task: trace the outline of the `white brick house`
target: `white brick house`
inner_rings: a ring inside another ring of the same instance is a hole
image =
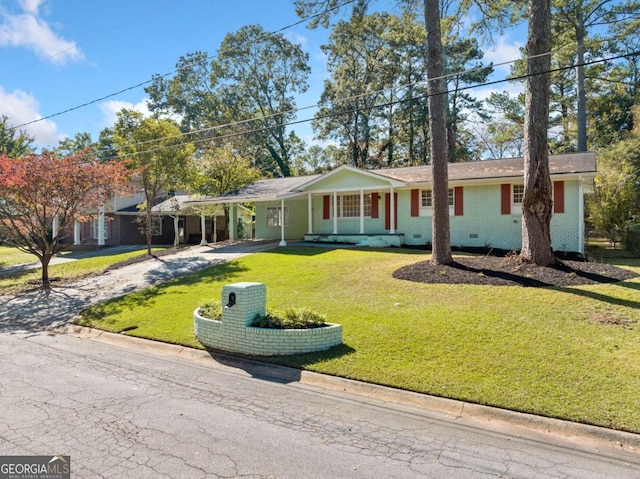
[[[432,179],[431,166],[425,166],[372,170],[361,170],[348,166],[341,166],[325,174],[262,180],[241,189],[216,198],[207,198],[204,202],[232,204],[255,203],[256,219],[256,239],[280,239],[283,245],[289,240],[337,241],[376,246],[423,245],[431,243],[432,225],[431,195]],[[521,207],[524,171],[522,158],[508,159],[449,164],[451,243],[454,247],[491,247],[503,249],[521,249]],[[584,195],[592,192],[596,168],[595,153],[588,152],[550,156],[550,170],[553,187],[553,215],[551,223],[552,247],[557,251],[584,252]],[[232,207],[231,223],[236,220]]]

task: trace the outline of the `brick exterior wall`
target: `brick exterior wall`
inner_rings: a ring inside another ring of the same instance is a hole
[[[257,356],[272,356],[305,353],[325,350],[342,343],[342,325],[331,324],[327,327],[308,329],[273,329],[250,327],[257,315],[264,315],[266,310],[266,287],[263,283],[243,282],[223,286],[222,301],[223,306],[228,305],[231,294],[235,294],[236,304],[230,307],[224,307],[221,321],[207,319],[198,314],[198,310],[194,311],[194,326],[195,336],[204,346],[219,350]]]

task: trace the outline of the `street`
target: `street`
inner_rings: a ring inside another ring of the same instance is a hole
[[[214,361],[197,361],[65,335],[0,328],[0,455],[70,455],[73,478],[203,478],[207,477],[292,478],[586,478],[640,478],[640,454],[592,444],[580,446],[560,438],[543,442],[537,436],[482,429],[459,422],[446,414],[415,407],[386,404],[362,397],[302,384],[290,379],[270,377],[233,367],[214,367]]]

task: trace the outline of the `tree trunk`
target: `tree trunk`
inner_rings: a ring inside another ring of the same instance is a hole
[[[577,131],[578,135],[577,142],[577,147],[579,152],[587,151],[587,128],[585,83],[584,68],[584,43],[585,35],[583,13],[581,9],[578,9],[576,22],[577,26],[576,31],[576,39],[577,43],[576,58],[577,104]]]
[[[40,259],[42,271],[41,272],[42,287],[45,291],[49,291],[51,286],[49,276],[49,270],[48,272],[49,265],[52,255],[47,253],[45,253]]]
[[[432,225],[432,264],[449,264],[453,262],[450,243],[450,228],[448,198],[447,131],[446,114],[446,83],[443,78],[444,72],[444,64],[440,23],[439,0],[424,0],[426,36],[429,122],[430,146],[432,169],[433,214]]]
[[[550,223],[552,213],[551,184],[549,168],[549,156],[547,135],[549,120],[550,55],[543,55],[551,50],[551,0],[528,0],[529,20],[527,49],[528,61],[528,73],[526,94],[524,176],[524,185],[521,259],[542,266],[552,264],[556,261],[551,248]]]
[[[145,227],[147,246],[147,254],[151,257],[152,234],[152,213],[151,208],[152,203],[149,201],[147,201],[146,222],[146,229]]]

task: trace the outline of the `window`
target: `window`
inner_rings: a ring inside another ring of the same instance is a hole
[[[354,195],[339,195],[337,198],[337,205],[338,217],[349,218],[360,218],[360,194]],[[366,194],[364,197],[364,217],[371,217],[371,194]]]
[[[432,191],[430,190],[421,190],[421,206],[430,208],[433,206],[432,201]]]
[[[267,227],[282,227],[282,211],[281,207],[267,207],[266,211],[266,215]],[[289,226],[289,210],[288,206],[285,206],[284,215],[284,226]]]
[[[421,207],[424,208],[430,209],[433,207],[433,203],[432,190],[421,190]],[[448,191],[448,203],[449,207],[454,207],[454,188],[449,188]]]
[[[152,236],[161,236],[162,234],[162,218],[160,217],[152,217],[151,222],[151,232]]]
[[[97,219],[93,219],[91,223],[92,223],[92,238],[97,240],[98,238],[99,240],[99,220]],[[105,218],[104,231],[104,239],[107,240],[108,238],[108,229],[107,224]]]
[[[512,185],[512,203],[515,204],[522,204],[524,192],[524,185]]]

